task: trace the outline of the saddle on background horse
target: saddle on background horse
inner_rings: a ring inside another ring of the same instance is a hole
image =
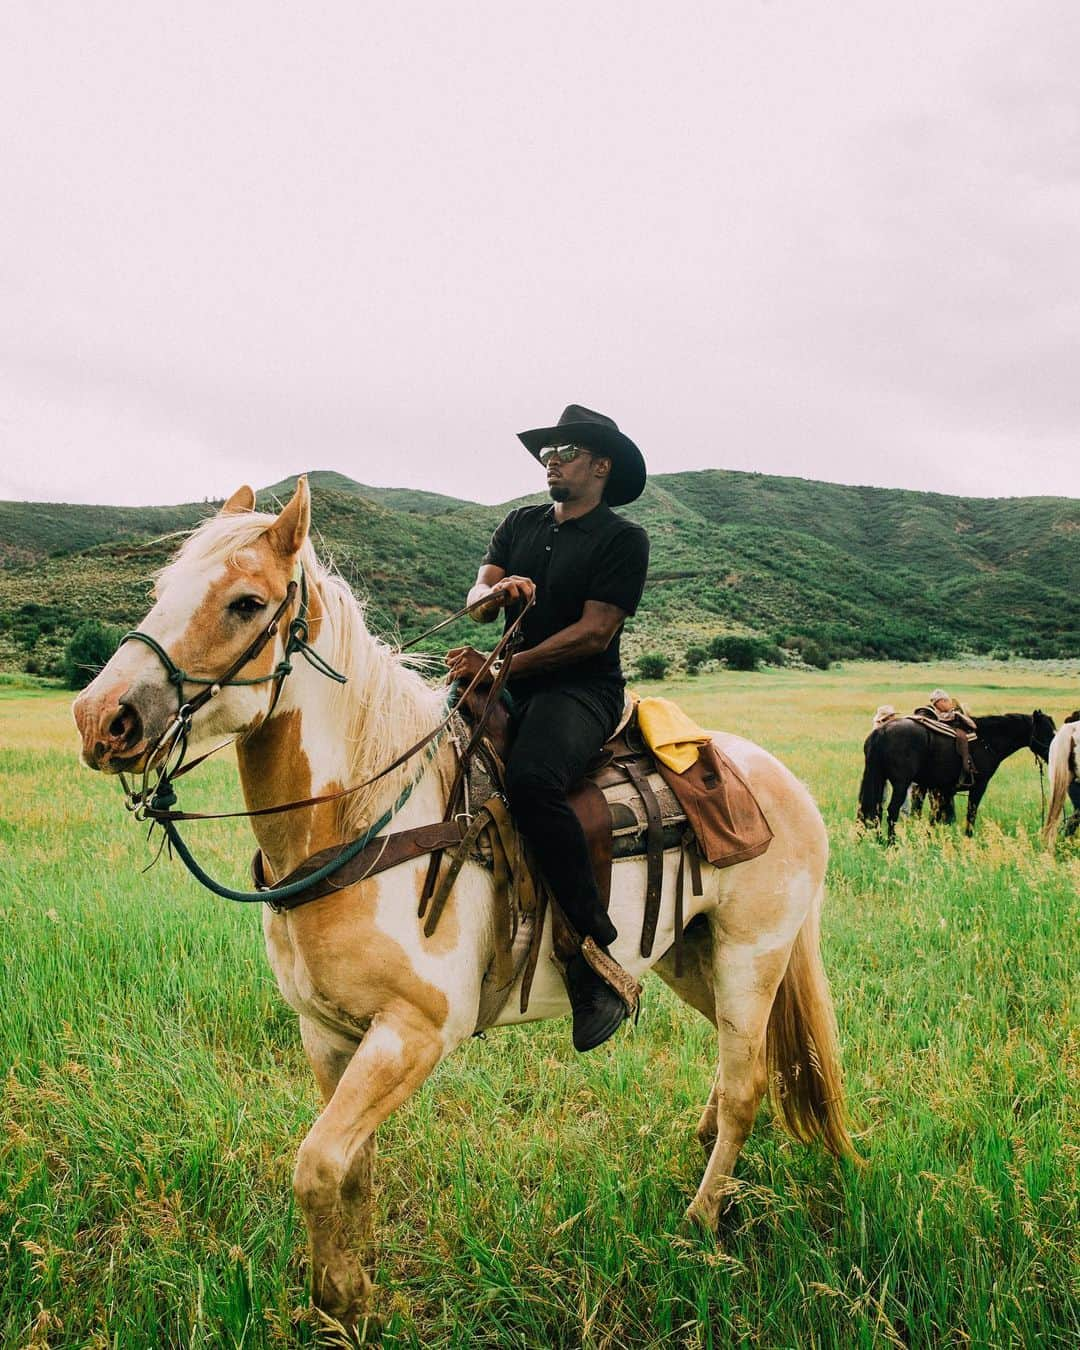
[[[934,708],[927,706],[919,706],[909,715],[909,719],[917,722],[933,732],[957,740],[959,734],[963,734],[971,744],[977,739],[977,731],[969,729],[966,725],[943,721]]]

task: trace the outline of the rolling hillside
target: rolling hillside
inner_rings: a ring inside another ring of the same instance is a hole
[[[1080,501],[1054,498],[978,499],[859,487],[715,470],[657,476],[627,513],[648,527],[654,548],[646,599],[627,636],[629,651],[658,646],[673,655],[719,632],[752,632],[775,639],[811,637],[833,657],[876,656],[915,659],[964,651],[1074,657],[1080,649],[1080,605],[1074,583],[1080,552]],[[176,547],[175,532],[193,526],[214,504],[127,508],[0,502],[0,669],[50,672],[74,626],[89,616],[127,627],[145,611],[151,577]],[[507,507],[488,507],[422,491],[366,487],[336,472],[312,472],[315,535],[321,550],[368,601],[371,624],[386,635],[413,635],[461,604],[490,531]],[[271,508],[291,491],[291,478],[260,491],[259,504]],[[474,631],[465,623],[444,642]]]

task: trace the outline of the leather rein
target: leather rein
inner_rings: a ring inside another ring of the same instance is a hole
[[[130,788],[124,775],[120,775],[128,808],[137,818],[162,828],[166,839],[198,881],[216,894],[235,901],[268,903],[273,909],[341,869],[371,843],[402,808],[437,748],[434,744],[451,723],[455,710],[492,672],[495,676],[485,701],[484,719],[500,694],[508,676],[513,651],[520,642],[521,623],[534,602],[528,599],[464,690],[453,684],[448,691],[446,716],[428,733],[365,781],[333,792],[246,811],[199,813],[174,810],[178,799],[172,782],[192,770],[233,741],[225,741],[191,762],[185,762],[191,724],[194,715],[225,687],[275,682],[270,706],[260,725],[266,725],[276,706],[285,680],[293,668],[290,657],[298,651],[317,671],[342,684],[348,678],[332,668],[308,643],[308,592],[305,574],[299,564],[283,599],[264,628],[222,675],[212,678],[195,677],[180,669],[155,638],[133,629],[120,639],[140,641],[158,656],[178,694],[179,712],[148,754],[140,789]],[[175,827],[178,821],[266,816],[315,806],[350,796],[385,777],[426,749],[430,750],[419,775],[407,784],[395,803],[360,837],[343,846],[331,859],[301,880],[278,886],[260,885],[256,892],[238,891],[214,881],[197,863]],[[278,632],[281,621],[299,591],[300,601],[297,616],[290,622],[283,657],[268,676],[241,678],[239,673],[261,653]],[[486,599],[469,605],[397,648],[401,653],[490,601]],[[201,690],[185,702],[184,684],[201,684]],[[149,785],[154,761],[160,763],[155,784]]]

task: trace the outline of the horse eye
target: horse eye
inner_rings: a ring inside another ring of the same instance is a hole
[[[229,604],[229,610],[245,617],[251,617],[265,607],[264,602],[256,596],[246,595],[238,598]]]

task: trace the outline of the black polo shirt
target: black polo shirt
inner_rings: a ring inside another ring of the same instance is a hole
[[[557,524],[553,505],[526,506],[510,512],[495,530],[482,563],[499,566],[506,574],[528,577],[536,583],[536,602],[522,624],[523,648],[531,648],[581,619],[585,601],[594,600],[614,605],[629,615],[634,614],[643,592],[649,557],[649,539],[644,529],[601,504],[588,514]],[[516,686],[540,687],[570,679],[621,683],[623,679],[619,655],[621,625],[607,649],[572,665],[515,682]],[[514,617],[507,610],[506,625]]]

